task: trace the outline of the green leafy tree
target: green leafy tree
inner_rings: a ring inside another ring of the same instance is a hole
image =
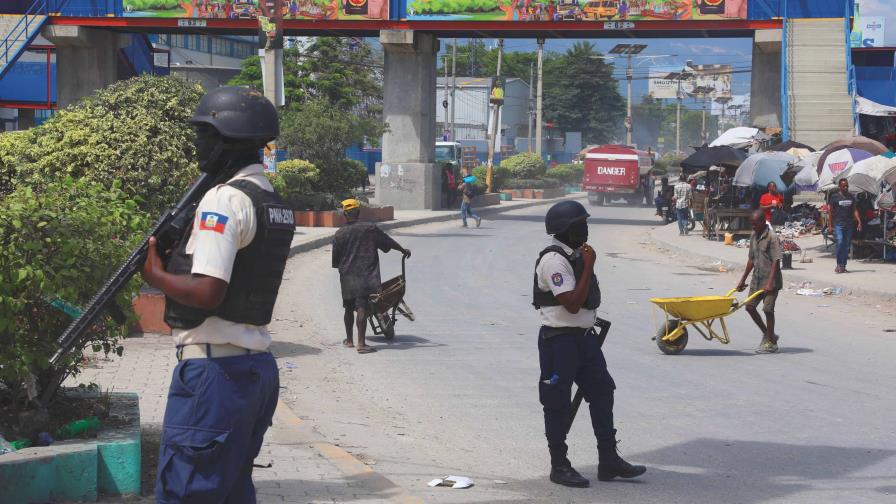
[[[578,42],[562,55],[549,61],[545,66],[544,77],[544,107],[546,120],[555,121],[563,131],[581,131],[585,143],[605,143],[614,139],[625,114],[624,102],[617,89],[617,83],[612,74],[614,66],[596,57],[601,55],[591,42]]]

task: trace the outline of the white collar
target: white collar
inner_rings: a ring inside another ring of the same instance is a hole
[[[259,175],[264,173],[264,166],[260,163],[255,163],[247,166],[239,170],[234,174],[230,180],[234,180]]]
[[[568,256],[573,254],[574,250],[567,245],[555,238],[553,238],[552,241],[552,245],[555,245],[561,247]]]

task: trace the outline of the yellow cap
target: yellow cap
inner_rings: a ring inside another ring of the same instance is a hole
[[[347,199],[341,202],[343,211],[350,211],[356,209],[360,207],[360,202],[356,199]]]

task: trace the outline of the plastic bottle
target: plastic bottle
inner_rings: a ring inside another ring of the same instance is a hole
[[[87,418],[71,422],[61,427],[56,433],[56,439],[66,439],[81,436],[99,430],[101,423],[98,417],[94,416]]]
[[[16,451],[14,447],[4,438],[0,435],[0,455]]]

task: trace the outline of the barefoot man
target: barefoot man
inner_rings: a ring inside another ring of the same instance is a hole
[[[356,322],[358,333],[358,353],[366,354],[376,351],[365,342],[369,304],[369,295],[381,292],[381,283],[378,250],[385,252],[396,249],[406,257],[410,257],[411,252],[401,246],[373,223],[359,221],[360,203],[357,199],[348,199],[342,202],[343,211],[347,222],[334,236],[332,251],[332,267],[339,270],[344,310],[344,318],[346,337],[342,344],[347,347],[354,347],[353,338],[353,326]]]

